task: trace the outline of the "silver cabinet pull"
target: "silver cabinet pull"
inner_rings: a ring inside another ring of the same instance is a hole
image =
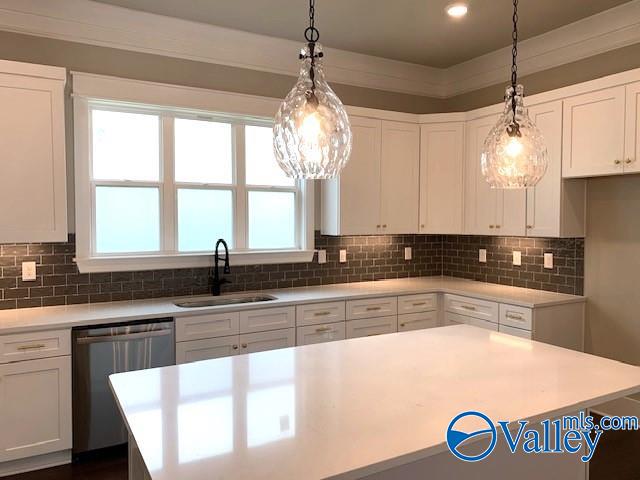
[[[405,327],[405,323],[401,323],[400,325],[401,327]]]
[[[461,305],[461,308],[472,311],[475,311],[476,309],[476,307],[474,306],[465,305]]]
[[[617,159],[615,161],[614,159],[614,163],[615,165],[619,165],[623,162],[621,160]]]
[[[529,229],[533,229],[534,228],[533,225],[527,225],[526,228]]]
[[[491,229],[495,228],[495,226],[493,225],[489,225],[490,230]]]
[[[238,349],[238,345],[233,345],[232,348],[233,350],[237,350]]]
[[[244,342],[241,346],[243,347],[241,348],[247,348],[247,344],[245,343]]]
[[[381,310],[381,308],[380,306],[376,306],[374,307],[366,307],[366,311],[377,311]]]
[[[324,327],[319,327],[314,330],[318,333],[320,333],[332,331],[332,328],[329,326],[322,326]]]
[[[423,302],[425,301],[421,302],[416,302],[411,305],[415,306],[421,306],[426,305],[427,302]]]
[[[315,312],[314,315],[315,316],[326,316],[331,314],[333,312],[329,311],[323,311],[319,312]]]
[[[377,226],[376,224],[376,228],[381,228],[381,226],[379,223]]]
[[[523,317],[520,315],[519,314],[507,313],[506,316],[508,318],[516,320],[523,320]]]
[[[172,329],[164,329],[162,330],[155,330],[144,332],[131,333],[127,334],[105,335],[82,337],[77,338],[76,341],[79,344],[86,344],[101,343],[116,342],[132,340],[145,339],[155,337],[165,336],[174,334]]]
[[[629,158],[625,160],[625,164],[629,164],[633,163],[633,160]]]
[[[495,227],[496,229],[500,229],[501,227],[501,225],[496,225]]]
[[[28,345],[24,345],[17,347],[17,350],[22,351],[34,350],[39,349],[45,348],[47,346],[44,344],[32,344]]]
[[[383,228],[387,228],[387,224],[383,224],[382,226]]]

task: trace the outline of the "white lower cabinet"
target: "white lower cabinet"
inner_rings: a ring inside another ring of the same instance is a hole
[[[499,332],[511,335],[522,338],[528,339],[532,339],[532,332],[529,330],[525,330],[520,328],[516,328],[505,325],[499,325]]]
[[[296,337],[296,345],[305,345],[328,342],[338,340],[344,340],[346,337],[346,329],[345,322],[338,322],[336,323],[315,325],[309,326],[298,327]]]
[[[445,312],[445,325],[467,324],[481,328],[494,331],[498,331],[499,327],[497,323],[496,323],[479,318],[472,317],[450,312]]]
[[[240,346],[239,353],[253,353],[270,350],[295,346],[295,328],[276,330],[271,331],[243,334],[239,335]]]
[[[393,316],[392,316],[350,320],[346,322],[346,338],[353,338],[378,335],[383,334],[398,332],[397,323],[397,316]]]
[[[0,365],[0,462],[15,460],[72,449],[71,355],[57,357],[24,361]]]
[[[398,317],[398,332],[432,328],[439,326],[438,317],[438,311],[432,311],[408,314],[400,315]]]
[[[239,349],[239,335],[220,337],[207,339],[179,342],[176,345],[176,363],[180,364],[198,361],[225,357],[237,354]]]

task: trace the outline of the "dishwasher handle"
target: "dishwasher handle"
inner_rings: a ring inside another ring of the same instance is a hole
[[[164,330],[159,330],[135,333],[112,335],[104,335],[76,338],[76,342],[79,344],[86,344],[101,343],[125,341],[143,339],[171,335],[173,334],[173,330],[169,329],[162,329]]]

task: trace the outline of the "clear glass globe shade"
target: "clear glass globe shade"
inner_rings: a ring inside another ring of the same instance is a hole
[[[531,120],[523,103],[523,87],[519,84],[514,92],[512,87],[507,88],[505,99],[505,110],[487,137],[484,144],[481,157],[481,167],[483,175],[492,188],[503,188],[510,189],[531,187],[536,185],[545,174],[548,164],[548,153],[543,136],[538,128]],[[519,126],[519,135],[515,135],[509,130],[514,121],[512,105],[512,98],[515,93],[516,109],[515,120]]]
[[[352,137],[349,119],[342,103],[326,82],[320,58],[316,58],[314,67],[315,83],[310,77],[311,59],[303,58],[300,73],[296,84],[283,101],[275,117],[273,146],[276,160],[288,177],[300,179],[326,179],[336,177],[346,164],[351,153]],[[309,48],[305,47],[301,52],[304,57],[309,55]],[[317,43],[314,50],[316,54],[322,51],[322,47]]]

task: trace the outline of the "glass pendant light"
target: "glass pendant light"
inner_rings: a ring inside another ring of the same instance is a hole
[[[300,53],[301,67],[297,83],[285,98],[278,111],[275,118],[273,145],[276,159],[281,168],[289,177],[299,179],[326,179],[336,177],[348,161],[351,151],[352,137],[349,119],[342,103],[326,82],[322,66],[323,53],[321,45],[317,43],[320,34],[314,25],[315,0],[310,0],[309,9],[310,26],[304,32],[307,43]]]
[[[517,27],[518,15],[517,10],[518,0],[513,0],[513,39],[511,85],[507,88],[505,96],[505,109],[497,123],[490,132],[484,143],[481,158],[481,167],[483,175],[492,188],[516,189],[535,186],[544,175],[548,165],[548,154],[542,134],[530,118],[523,102],[524,92],[523,86],[517,84],[517,52],[518,32]]]

